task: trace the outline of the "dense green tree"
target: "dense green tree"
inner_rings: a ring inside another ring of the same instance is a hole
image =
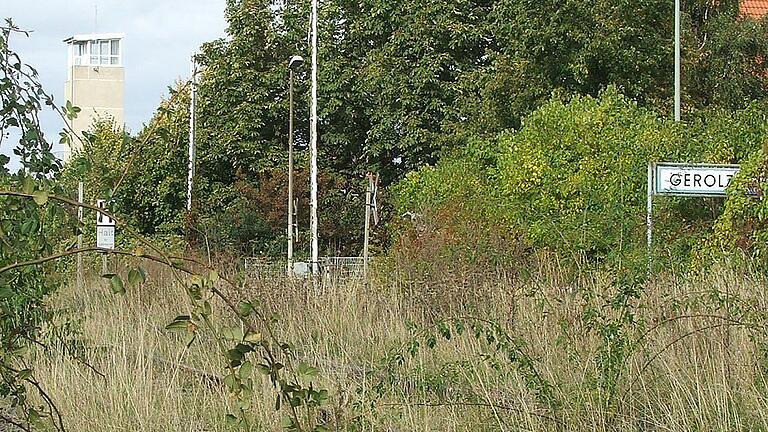
[[[383,174],[385,184],[409,171],[426,163],[435,163],[442,148],[454,146],[451,126],[465,122],[469,116],[459,110],[461,97],[474,97],[463,84],[462,78],[489,64],[487,52],[494,45],[486,20],[493,2],[481,0],[445,1],[411,1],[397,4],[373,0],[359,3],[348,19],[357,21],[348,25],[351,29],[350,35],[357,44],[366,47],[365,57],[360,63],[359,78],[357,88],[367,102],[366,110],[370,124],[365,141],[365,152],[371,163]]]
[[[186,83],[178,83],[171,91],[170,97],[162,102],[158,111],[144,128],[134,137],[115,125],[111,118],[98,119],[84,135],[82,149],[73,154],[61,177],[62,184],[69,191],[77,191],[77,181],[84,181],[85,202],[92,202],[96,199],[110,199],[116,204],[115,208],[125,220],[145,234],[151,235],[160,234],[179,235],[183,233],[183,212],[185,208],[187,189],[187,160],[189,89]]]
[[[733,110],[746,107],[751,101],[764,99],[768,94],[768,66],[765,61],[768,56],[768,21],[738,16],[738,1],[724,1],[690,5],[688,9],[685,41],[683,55],[684,61],[682,74],[683,80],[683,107],[689,110],[707,107],[720,107]]]
[[[490,86],[484,97],[491,112],[498,113],[495,117],[502,127],[518,127],[520,117],[546,100],[553,91],[569,94],[595,95],[609,84],[615,85],[625,94],[643,104],[664,104],[671,97],[673,48],[673,3],[665,0],[623,1],[557,1],[507,0],[496,3],[492,15],[494,32],[498,45],[493,67],[485,77]]]
[[[522,127],[521,119],[554,95],[566,101],[575,95],[597,95],[611,84],[639,105],[667,117],[671,111],[673,87],[673,3],[666,0],[569,2],[520,0],[407,1],[398,5],[378,0],[330,0],[321,2],[319,60],[319,159],[321,175],[326,179],[320,188],[321,202],[336,197],[334,207],[320,206],[321,227],[327,237],[350,253],[358,249],[358,237],[351,235],[363,211],[359,198],[364,192],[360,186],[367,170],[380,172],[385,186],[479,138],[492,139],[501,132]],[[241,251],[280,253],[286,230],[274,215],[285,211],[283,178],[286,167],[288,100],[288,58],[296,53],[308,60],[296,73],[296,129],[297,170],[307,168],[309,64],[310,52],[307,45],[308,3],[299,1],[228,0],[225,13],[229,25],[227,38],[204,44],[199,59],[204,65],[199,95],[198,172],[194,221],[210,235],[241,246]],[[683,100],[687,120],[697,122],[696,110],[717,107],[733,109],[765,96],[766,41],[763,22],[739,17],[736,1],[691,0],[683,3]],[[139,206],[147,214],[154,214],[147,206],[165,206],[161,217],[147,219],[151,225],[178,219],[178,204],[145,203]],[[187,136],[183,118],[174,119],[177,136],[166,140],[178,152]],[[256,229],[214,234],[215,227],[232,226],[247,220]],[[273,189],[274,200],[250,199]],[[336,218],[339,204],[350,218]],[[178,190],[182,177],[170,181]],[[176,203],[177,192],[166,198]]]
[[[287,164],[288,74],[287,65],[289,56],[299,54],[309,60],[305,38],[309,12],[301,2],[286,2],[276,9],[264,1],[228,1],[226,12],[229,38],[204,44],[200,57],[204,68],[199,94],[198,177],[194,220],[201,232],[243,253],[283,255],[286,242],[284,217],[287,213]],[[359,234],[351,235],[357,226],[362,230],[363,202],[359,199],[363,191],[353,191],[365,171],[361,163],[361,139],[366,130],[359,127],[354,113],[344,111],[346,107],[357,108],[344,98],[354,95],[344,83],[328,85],[332,90],[324,96],[321,123],[320,229],[330,253],[357,253]],[[308,172],[308,128],[307,81],[309,66],[296,71],[295,145],[297,173]],[[308,226],[307,203],[308,177],[297,176],[296,192],[300,208],[299,229],[304,233]],[[323,82],[333,83],[331,68],[323,71]],[[358,197],[355,205],[338,201],[338,197]],[[300,235],[297,252],[302,252],[306,235]],[[339,125],[340,132],[334,134],[332,125]],[[233,228],[223,233],[221,227]]]
[[[238,171],[251,177],[265,168],[270,168],[285,160],[284,147],[287,114],[286,99],[286,66],[288,49],[279,43],[275,12],[269,6],[269,2],[253,0],[230,0],[227,4],[226,15],[228,23],[229,40],[219,40],[203,45],[201,59],[205,70],[199,93],[199,119],[200,175],[215,183],[232,184]]]
[[[183,214],[186,205],[187,193],[189,111],[189,83],[177,83],[170,91],[169,97],[161,103],[160,109],[140,133],[131,142],[131,152],[125,159],[130,165],[126,169],[116,197],[123,213],[134,226],[147,234],[165,234],[178,235],[183,232]]]
[[[425,167],[409,175],[395,188],[398,213],[418,214],[428,220],[448,208],[463,209],[480,220],[471,222],[480,227],[485,225],[512,227],[523,234],[529,245],[559,252],[568,257],[585,256],[597,260],[618,256],[624,258],[633,253],[645,257],[646,173],[648,161],[675,161],[729,163],[745,160],[762,187],[762,154],[753,156],[764,145],[768,124],[761,114],[765,104],[756,104],[734,113],[722,109],[702,112],[688,125],[683,126],[639,106],[610,87],[597,97],[576,97],[566,103],[556,98],[524,118],[522,129],[516,133],[504,132],[488,143],[480,141],[444,158],[434,167]],[[656,243],[664,256],[687,257],[693,247],[701,249],[723,207],[723,199],[681,198],[664,197],[656,199]],[[764,210],[759,201],[743,196],[743,188],[728,211],[731,225],[721,234],[729,241],[756,242],[764,249]],[[458,230],[451,221],[446,221],[446,228]],[[737,232],[745,226],[756,232]]]

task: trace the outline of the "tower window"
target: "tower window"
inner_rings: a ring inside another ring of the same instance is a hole
[[[120,65],[120,40],[117,39],[113,40],[95,40],[88,42],[78,42],[74,44],[74,65],[92,65],[96,66],[103,65]]]
[[[78,42],[73,45],[74,51],[74,64],[77,65],[88,64],[88,58],[87,60],[88,52],[88,47],[86,42]]]

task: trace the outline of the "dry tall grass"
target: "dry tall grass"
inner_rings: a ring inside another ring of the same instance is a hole
[[[402,431],[571,431],[768,431],[768,405],[762,344],[768,344],[760,322],[751,327],[768,305],[763,278],[726,268],[702,276],[679,279],[664,275],[645,285],[642,297],[632,305],[638,324],[624,330],[628,340],[641,340],[615,369],[621,370],[613,395],[603,383],[607,366],[598,360],[607,340],[599,334],[607,328],[586,325],[585,306],[594,305],[608,327],[617,313],[603,299],[611,298],[614,288],[605,274],[591,274],[575,284],[562,279],[557,268],[543,267],[527,281],[490,278],[480,285],[464,286],[449,283],[415,284],[381,275],[372,284],[335,282],[321,286],[265,280],[246,284],[232,295],[262,299],[263,307],[281,315],[276,329],[281,339],[296,343],[298,357],[321,370],[322,383],[331,393],[330,404],[318,414],[339,430]],[[148,283],[122,297],[112,295],[96,280],[81,292],[69,287],[54,301],[76,316],[84,316],[82,330],[91,347],[90,362],[104,377],[63,355],[38,355],[37,376],[56,400],[70,431],[225,431],[223,418],[233,403],[221,384],[211,377],[224,373],[224,355],[210,336],[186,349],[182,340],[163,327],[186,308],[185,296],[167,270],[153,269]],[[541,375],[550,382],[557,404],[548,407],[537,399],[525,377],[484,339],[466,334],[439,341],[434,348],[424,347],[400,366],[385,368],[383,360],[393,352],[403,352],[414,334],[408,323],[426,326],[448,317],[494,319],[511,335],[527,342],[524,349]],[[280,416],[274,412],[275,393],[265,378],[261,393],[253,398],[254,430],[280,430]],[[225,313],[216,323],[232,322]]]

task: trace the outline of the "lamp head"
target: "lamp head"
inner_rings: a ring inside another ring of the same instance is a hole
[[[302,65],[304,61],[303,57],[302,57],[298,55],[293,55],[289,60],[289,61],[288,65],[289,69],[294,70],[298,68]]]

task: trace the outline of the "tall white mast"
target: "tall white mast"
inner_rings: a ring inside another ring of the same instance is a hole
[[[675,52],[675,77],[674,112],[675,121],[679,122],[681,118],[681,69],[681,51],[680,28],[680,0],[675,0],[675,44],[674,48]]]
[[[187,196],[187,211],[191,210],[192,204],[192,198],[193,180],[195,172],[195,155],[196,151],[195,144],[196,112],[196,91],[197,93],[196,79],[197,69],[195,57],[193,54],[191,60],[190,101],[189,140]]]
[[[318,275],[318,218],[317,214],[318,200],[318,189],[317,178],[318,174],[317,159],[318,152],[317,145],[317,42],[318,0],[312,0],[312,14],[311,18],[312,38],[312,49],[311,94],[310,144],[311,156],[311,201],[310,218],[311,240],[311,255],[312,271],[313,275]]]

